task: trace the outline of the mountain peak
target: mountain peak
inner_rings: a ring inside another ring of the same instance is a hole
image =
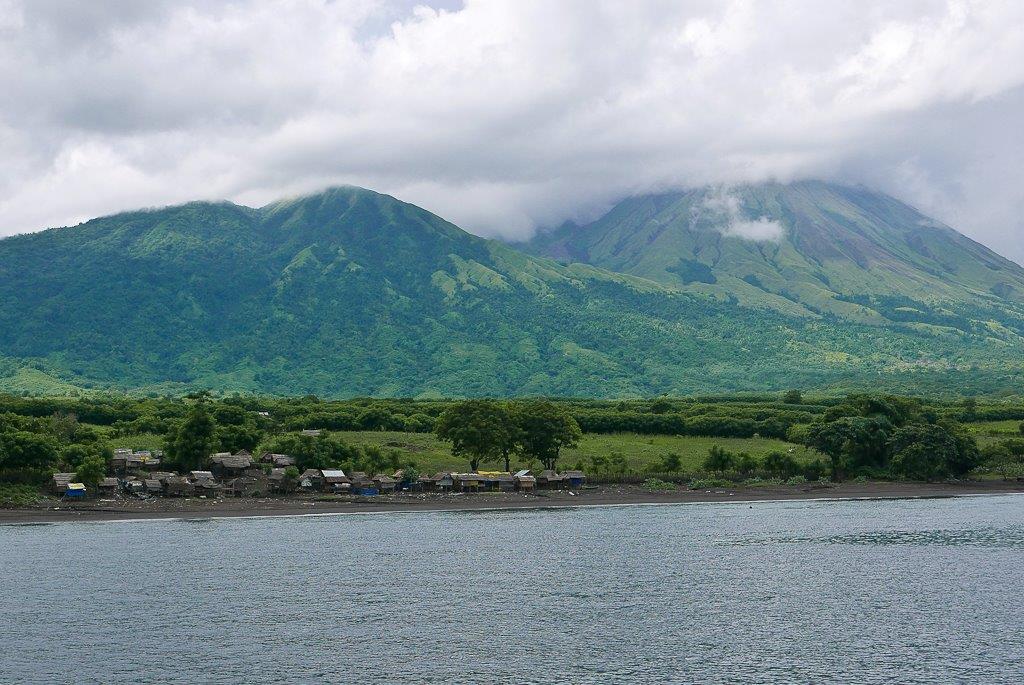
[[[538,237],[527,247],[531,252],[569,261],[578,261],[647,278],[673,287],[736,299],[741,303],[808,315],[833,314],[877,321],[879,314],[864,298],[901,298],[931,306],[939,302],[991,303],[995,299],[1024,302],[1024,269],[894,198],[864,187],[809,180],[799,182],[704,188],[625,199],[597,221],[581,226],[566,226]]]

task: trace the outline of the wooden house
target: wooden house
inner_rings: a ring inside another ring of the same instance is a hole
[[[151,478],[147,478],[143,480],[146,492],[151,495],[163,494],[163,485],[159,479]]]
[[[299,487],[305,491],[319,491],[323,489],[324,484],[322,471],[318,469],[307,469],[299,476]]]
[[[373,482],[379,493],[394,493],[396,489],[397,483],[396,479],[385,474],[378,474],[373,478]]]
[[[115,477],[105,477],[100,480],[99,487],[100,491],[105,495],[113,495],[119,490],[119,480]]]
[[[220,478],[225,480],[242,476],[249,469],[253,466],[253,460],[251,454],[244,450],[236,454],[224,453],[218,453],[211,456],[211,471]]]
[[[536,483],[538,488],[549,489],[557,489],[561,488],[563,484],[563,477],[553,470],[547,469],[549,470],[543,470],[536,478]]]
[[[74,480],[76,474],[72,473],[56,473],[52,476],[50,485],[52,490],[54,493],[63,495],[67,488],[68,484]]]
[[[186,497],[194,495],[196,490],[196,486],[186,478],[181,476],[173,476],[165,481],[165,493],[169,496]]]
[[[270,485],[268,479],[264,476],[259,477],[253,476],[241,476],[229,480],[225,485],[225,492],[230,495],[237,497],[264,497],[268,494]]]
[[[513,477],[515,481],[517,490],[527,492],[532,492],[536,487],[536,478],[534,477],[529,469],[523,469],[516,473]]]
[[[584,473],[579,470],[570,470],[563,472],[562,476],[564,485],[571,488],[580,488],[585,484],[586,478]]]
[[[295,459],[288,455],[265,452],[259,456],[258,462],[262,463],[269,464],[273,467],[278,468],[284,468],[295,465]]]
[[[501,492],[512,492],[516,490],[516,481],[513,475],[509,474],[501,474],[496,477],[497,483],[497,490]]]
[[[463,473],[459,474],[453,474],[454,486],[455,489],[462,492],[478,492],[481,486],[483,479],[479,474],[473,473]]]

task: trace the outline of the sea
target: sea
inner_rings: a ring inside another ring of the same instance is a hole
[[[942,499],[750,502],[421,513],[388,513],[193,520],[157,520],[0,526],[0,683],[816,683],[1024,683],[1024,497],[1012,495]]]

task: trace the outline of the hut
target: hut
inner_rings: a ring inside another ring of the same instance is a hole
[[[524,469],[513,475],[517,489],[526,492],[532,492],[536,486],[536,478],[534,477],[529,469]]]
[[[288,455],[265,452],[259,456],[258,462],[262,463],[266,463],[276,468],[284,468],[295,465],[295,459]]]
[[[211,469],[215,475],[223,479],[235,478],[243,475],[249,469],[253,466],[252,455],[244,450],[237,454],[223,453],[219,453],[212,455],[211,459],[212,465]]]
[[[76,474],[72,473],[54,473],[51,479],[51,489],[57,494],[63,495],[66,492],[68,484],[75,478]]]
[[[113,451],[113,456],[111,460],[111,467],[115,472],[122,473],[126,471],[129,459],[131,458],[132,450],[125,448],[118,448]]]
[[[364,496],[375,496],[379,494],[379,490],[375,482],[362,472],[353,472],[351,480],[351,490],[352,494]]]
[[[77,499],[85,497],[87,492],[86,486],[83,483],[69,482],[66,487],[62,497]]]
[[[154,495],[163,493],[163,483],[158,479],[152,478],[148,478],[143,481],[145,487],[145,491],[149,494]]]
[[[418,477],[416,485],[419,489],[425,491],[432,491],[436,489],[437,485],[436,477],[428,474],[423,474]]]
[[[501,492],[513,492],[516,488],[516,481],[513,475],[505,473],[506,474],[501,474],[496,477],[497,481],[497,490]]]
[[[557,489],[562,487],[563,481],[563,477],[553,470],[548,469],[543,471],[536,477],[536,483],[538,488],[551,489]]]
[[[116,493],[119,487],[119,480],[115,477],[105,477],[100,480],[99,487],[100,491],[105,495],[112,495]]]
[[[276,492],[285,493],[291,492],[295,490],[296,484],[294,480],[287,477],[286,472],[287,468],[273,468],[268,477],[271,489]]]
[[[269,482],[266,477],[246,476],[241,476],[232,479],[226,483],[226,492],[231,495],[237,497],[263,497],[267,495],[269,488]]]
[[[325,469],[321,471],[322,475],[322,483],[325,490],[335,492],[347,491],[350,488],[343,488],[338,486],[351,485],[353,480],[348,477],[342,469]]]
[[[306,491],[323,490],[323,476],[322,471],[315,469],[307,469],[299,476],[299,484],[300,488]]]
[[[214,476],[211,471],[201,470],[194,470],[189,472],[188,478],[194,483],[204,480],[214,481]]]
[[[379,493],[394,493],[396,489],[397,483],[396,479],[385,474],[378,474],[373,478],[373,482]]]
[[[222,487],[215,481],[212,479],[203,479],[193,482],[194,494],[200,497],[212,497],[220,495],[222,492]]]
[[[186,478],[181,476],[174,476],[167,479],[165,483],[165,493],[169,496],[173,496],[186,497],[195,494],[196,488],[195,484],[191,482]]]
[[[586,478],[584,472],[577,470],[569,470],[561,474],[565,485],[571,488],[580,488],[585,484]]]
[[[439,491],[446,492],[453,490],[455,486],[455,481],[452,472],[440,472],[435,475],[434,478],[435,489]]]
[[[460,474],[453,474],[454,487],[461,492],[478,492],[482,482],[482,477],[475,473],[464,473]]]

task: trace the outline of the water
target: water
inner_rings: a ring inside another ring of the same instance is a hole
[[[232,520],[81,523],[0,527],[0,683],[248,682],[473,683],[1014,683],[1024,681],[1024,498],[1007,496],[942,500],[682,505],[468,513],[426,513]]]

